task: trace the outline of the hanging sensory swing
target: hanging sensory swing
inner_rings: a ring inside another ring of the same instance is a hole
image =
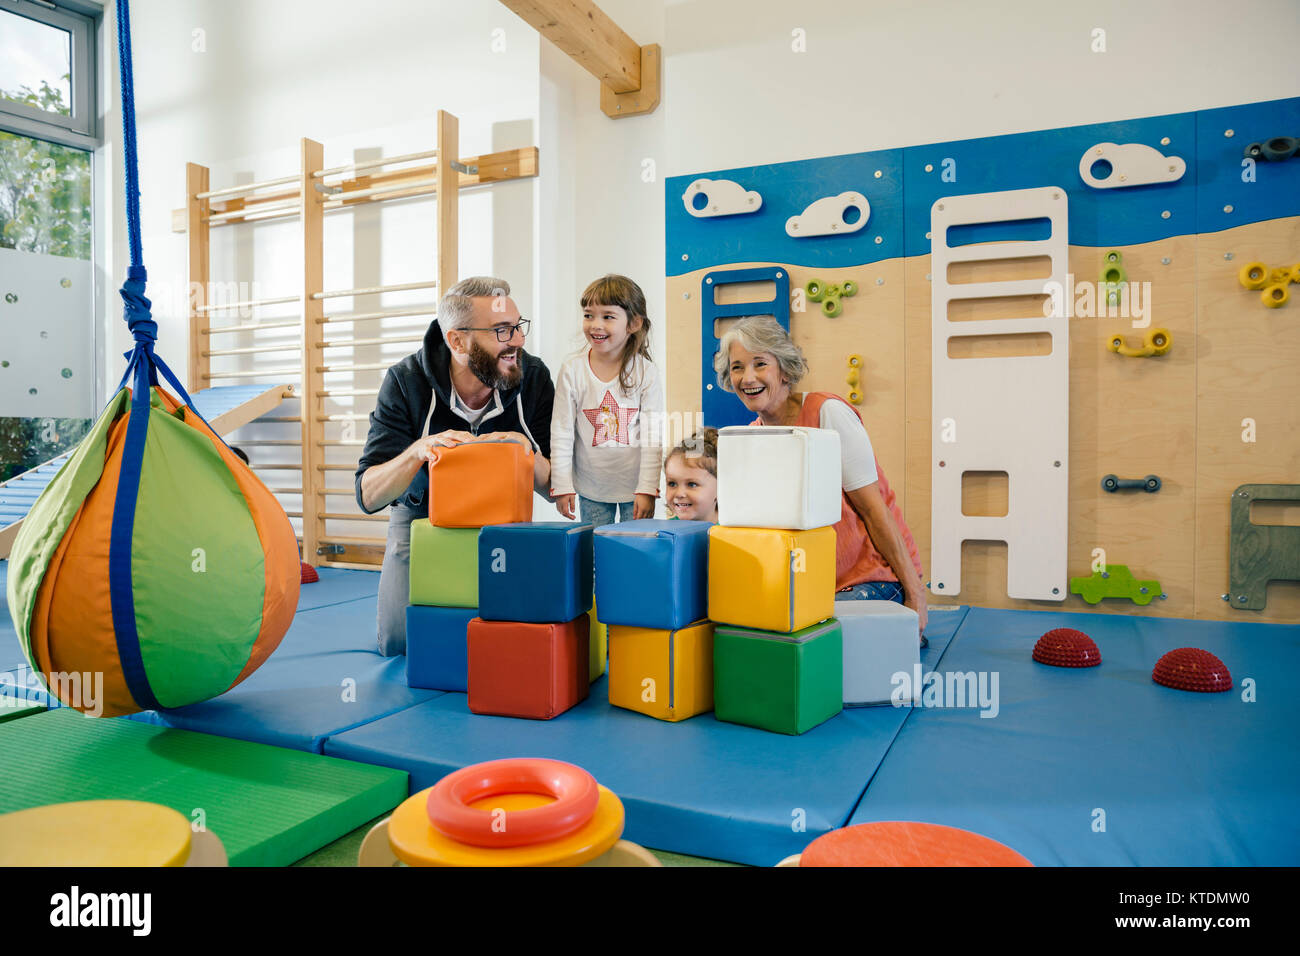
[[[29,663],[66,706],[107,716],[181,706],[215,697],[247,678],[279,644],[295,613],[301,581],[295,531],[275,497],[199,415],[186,391],[153,348],[158,328],[150,313],[142,255],[128,0],[117,1],[130,266],[121,294],[135,344],[118,390],[84,439],[32,507],[12,546],[7,586],[9,610]],[[86,681],[102,673],[101,693],[85,696]],[[159,372],[184,400],[180,402],[157,383]]]

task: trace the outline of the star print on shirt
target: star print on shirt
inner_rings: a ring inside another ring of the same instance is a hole
[[[599,406],[591,409],[583,409],[583,413],[590,422],[595,430],[592,443],[593,447],[609,443],[630,445],[630,434],[629,422],[639,409],[635,408],[623,408],[618,405],[611,392],[607,390]]]

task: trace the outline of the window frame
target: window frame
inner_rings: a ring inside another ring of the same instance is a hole
[[[36,0],[0,0],[0,12],[23,17],[68,32],[71,44],[71,116],[65,116],[6,100],[0,100],[0,130],[90,151],[101,145],[98,118],[99,112],[96,51],[97,15],[102,15],[102,8],[97,3],[64,1],[58,4]]]

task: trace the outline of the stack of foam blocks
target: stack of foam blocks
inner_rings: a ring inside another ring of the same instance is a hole
[[[713,625],[707,618],[708,547],[711,522],[643,519],[595,528],[596,598],[600,619],[608,628],[609,675],[608,692],[610,704],[673,723],[713,709]]]
[[[835,619],[836,535],[833,526],[841,517],[841,470],[838,432],[819,428],[738,427],[722,428],[718,445],[719,523],[710,530],[708,568],[708,617],[714,621],[714,708],[717,719],[783,733],[801,734],[840,712],[843,701],[843,641],[840,623]]]
[[[468,693],[468,707],[475,713],[550,719],[586,698],[596,660],[589,647],[589,613],[592,606],[592,527],[531,522],[532,456],[512,443],[483,442],[440,451],[440,460],[430,464],[430,517],[411,522],[410,603],[407,609],[407,673],[410,686]]]

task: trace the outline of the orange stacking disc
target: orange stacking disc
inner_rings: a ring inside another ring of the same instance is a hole
[[[594,777],[582,768],[557,760],[534,758],[512,758],[485,762],[464,768],[445,777],[429,791],[427,806],[430,821],[437,830],[459,842],[482,847],[516,847],[556,840],[572,833],[587,824],[595,812],[598,800],[598,786]],[[552,802],[527,809],[492,812],[472,806],[484,798],[523,793],[551,796]]]
[[[1027,859],[999,842],[965,830],[935,824],[891,821],[856,825],[832,831],[812,842],[802,854],[799,865],[803,867],[845,867],[890,866],[924,867],[947,866],[983,867],[1033,866]]]

